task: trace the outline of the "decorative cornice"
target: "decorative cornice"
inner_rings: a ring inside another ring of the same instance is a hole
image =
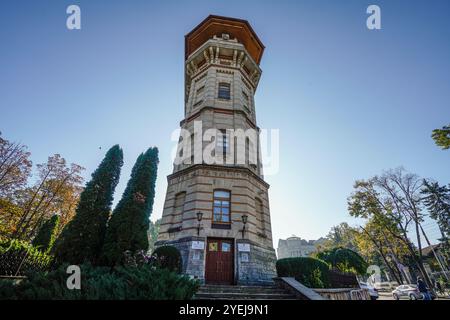
[[[219,108],[215,107],[207,106],[203,106],[195,113],[184,119],[180,121],[180,127],[181,127],[186,123],[191,121],[198,117],[204,111],[212,110],[216,112],[223,113],[229,113],[227,114],[233,113],[243,114],[247,122],[252,128],[258,130],[259,132],[259,127],[254,123],[252,119],[249,118],[247,113],[241,110],[235,109],[230,110],[230,109]]]
[[[192,166],[181,170],[171,174],[166,177],[168,181],[196,170],[201,169],[211,170],[218,171],[234,172],[246,173],[250,175],[254,178],[265,187],[269,189],[270,185],[266,182],[259,176],[246,167],[230,166],[225,166],[205,164],[196,164]]]

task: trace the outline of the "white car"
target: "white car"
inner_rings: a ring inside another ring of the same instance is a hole
[[[371,300],[377,300],[379,297],[378,290],[369,284],[365,282],[360,282],[359,284],[361,289],[367,289],[370,296]]]
[[[398,300],[403,297],[407,297],[411,300],[418,300],[423,298],[416,285],[410,284],[406,284],[408,285],[402,285],[398,286],[395,290],[392,291],[393,299]]]

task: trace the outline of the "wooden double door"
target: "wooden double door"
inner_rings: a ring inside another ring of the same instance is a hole
[[[234,243],[233,239],[212,238],[208,238],[206,251],[205,280],[206,284],[234,284]]]

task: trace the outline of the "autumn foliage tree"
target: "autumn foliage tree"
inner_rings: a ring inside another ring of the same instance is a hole
[[[379,265],[388,271],[391,276],[399,283],[404,283],[404,276],[402,272],[399,268],[399,263],[406,264],[409,262],[409,253],[408,249],[403,242],[398,240],[393,234],[393,233],[400,237],[401,234],[394,221],[388,219],[388,217],[375,215],[369,218],[366,223],[362,226],[356,236],[356,241],[359,253],[371,264]]]
[[[70,203],[75,203],[78,199],[78,194],[81,189],[82,178],[80,174],[83,168],[76,164],[72,164],[68,165],[65,159],[58,154],[49,157],[47,162],[42,164],[37,164],[38,178],[34,185],[26,188],[17,193],[17,202],[22,209],[21,215],[17,222],[13,238],[26,240],[32,238],[37,231],[37,227],[41,225],[45,220],[56,214],[63,214],[65,224],[66,215],[71,215],[63,209]]]
[[[2,138],[0,133],[0,197],[9,199],[18,190],[24,187],[26,184],[31,172],[32,164],[30,158],[30,154],[27,150],[27,147],[19,143],[14,143]]]
[[[13,143],[0,137],[0,238],[11,239],[13,238],[28,241],[34,237],[40,225],[55,214],[60,215],[60,229],[72,218],[81,190],[81,184],[83,180],[81,176],[82,167],[75,164],[67,164],[66,160],[58,154],[49,157],[46,163],[38,164],[36,168],[37,174],[33,176],[32,183],[28,181],[31,176],[31,165],[30,154],[25,146],[17,143]]]
[[[424,217],[422,199],[420,193],[422,186],[422,180],[414,174],[408,173],[402,168],[397,168],[399,169],[386,171],[382,175],[374,177],[368,180],[361,180],[356,182],[354,186],[354,191],[348,200],[348,210],[350,214],[355,217],[369,219],[374,217],[381,225],[394,239],[403,243],[407,249],[417,268],[426,282],[431,288],[431,282],[426,272],[423,264],[422,249],[422,243],[420,233],[420,225]],[[417,241],[417,249],[408,236],[410,229],[414,231]]]
[[[140,250],[147,251],[149,246],[148,239],[149,218],[152,211],[155,193],[155,184],[157,175],[158,159],[158,148],[150,148],[144,153],[138,156],[126,188],[121,199],[114,210],[111,218],[108,224],[103,251],[104,262],[109,265],[113,265],[122,262],[123,255],[125,251],[135,252]]]
[[[74,218],[67,224],[58,238],[54,246],[55,262],[60,263],[67,262],[73,264],[80,264],[87,261],[94,263],[98,261],[105,234],[107,221],[110,215],[114,192],[119,180],[121,168],[123,164],[123,151],[118,145],[114,145],[106,154],[99,166],[92,175],[92,177],[81,194]]]

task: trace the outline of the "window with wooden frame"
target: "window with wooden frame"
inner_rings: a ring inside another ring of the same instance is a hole
[[[224,190],[215,190],[213,194],[214,199],[213,200],[213,223],[222,224],[231,224],[230,211],[230,205],[231,195],[230,191]]]
[[[230,100],[230,85],[229,83],[221,82],[220,84],[219,82],[218,93],[218,97],[219,99],[223,99]]]
[[[230,137],[226,130],[227,129],[220,129],[217,138],[217,146],[216,151],[223,155],[224,161],[225,163],[228,154],[230,153]]]

